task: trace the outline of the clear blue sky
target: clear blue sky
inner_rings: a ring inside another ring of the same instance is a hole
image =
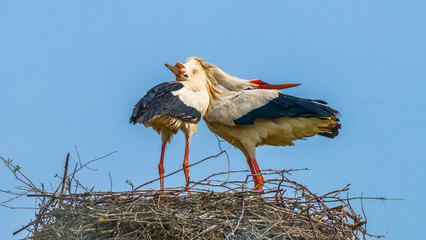
[[[271,83],[303,83],[298,87],[285,92],[296,96],[324,100],[342,113],[342,133],[334,140],[319,137],[297,142],[295,147],[258,147],[258,160],[262,169],[311,168],[309,172],[294,177],[317,193],[324,193],[352,183],[351,195],[398,197],[406,200],[389,202],[373,201],[364,202],[370,231],[375,234],[389,233],[387,239],[422,239],[425,235],[425,135],[426,103],[423,92],[426,87],[426,6],[424,1],[253,1],[214,2],[198,1],[158,1],[147,3],[140,1],[73,1],[69,3],[42,1],[1,1],[0,17],[0,156],[13,159],[33,181],[57,184],[54,175],[62,172],[66,153],[71,151],[71,160],[76,161],[74,146],[78,146],[83,162],[116,150],[116,154],[93,165],[99,171],[82,173],[79,177],[84,184],[99,190],[109,190],[109,172],[113,180],[113,190],[128,190],[127,179],[138,185],[156,177],[161,144],[159,136],[153,130],[127,124],[134,105],[150,88],[159,83],[173,80],[173,76],[162,64],[182,61],[191,56],[202,57],[234,75],[245,78],[258,78]],[[33,218],[34,211],[0,209],[0,239],[10,239],[13,232]],[[190,163],[218,152],[215,139],[203,122],[193,140],[190,155]],[[184,153],[184,137],[180,133],[167,148],[165,163],[166,174],[181,167]],[[199,179],[211,173],[228,169],[226,158],[219,158],[192,168],[190,172],[192,179]],[[229,148],[232,170],[248,169],[243,156],[239,151]],[[1,165],[0,170],[0,189],[10,189],[17,185],[10,173]],[[166,186],[176,186],[185,184],[181,173],[165,181]],[[34,206],[34,200],[24,199],[15,204]],[[0,194],[0,202],[8,197]],[[149,187],[158,188],[158,182]]]

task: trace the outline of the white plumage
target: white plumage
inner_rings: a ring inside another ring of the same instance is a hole
[[[269,85],[259,80],[255,81],[264,85],[253,86],[252,81],[247,81],[230,75],[213,65],[209,64],[217,83],[231,91],[223,91],[218,99],[214,100],[209,109],[203,118],[211,131],[242,151],[246,158],[253,175],[255,189],[262,190],[264,179],[258,166],[255,153],[256,147],[261,145],[282,146],[292,146],[296,140],[320,134],[329,137],[337,136],[340,125],[336,116],[339,112],[327,106],[323,101],[303,99],[285,95],[276,90],[255,89],[257,88],[276,89],[285,88],[300,85],[297,84]]]
[[[208,114],[203,118],[207,122],[219,122],[231,126],[235,126],[234,120],[239,118],[245,115],[254,109],[256,109],[265,105],[273,99],[278,97],[280,91],[274,90],[252,90],[230,91],[223,91],[219,99],[214,101],[210,108]]]
[[[192,107],[196,109],[203,115],[205,114],[208,108],[210,102],[210,98],[208,92],[204,86],[200,87],[199,85],[200,84],[190,80],[188,81],[181,82],[184,86],[185,87],[177,91],[172,92],[173,95],[177,97],[186,105]]]

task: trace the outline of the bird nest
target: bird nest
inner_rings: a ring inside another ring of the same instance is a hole
[[[351,201],[367,199],[360,197],[349,198],[347,194],[350,186],[321,195],[314,193],[305,186],[290,179],[293,172],[307,169],[285,170],[264,170],[263,174],[267,180],[262,191],[256,191],[249,189],[254,184],[249,180],[253,177],[245,171],[232,171],[217,173],[199,181],[189,181],[190,193],[186,187],[157,190],[139,190],[143,185],[130,191],[112,192],[95,192],[83,187],[75,178],[75,174],[87,164],[77,166],[72,174],[67,174],[68,162],[67,158],[65,170],[61,183],[53,193],[49,193],[42,189],[38,189],[11,162],[6,164],[14,173],[16,178],[25,184],[31,190],[26,190],[24,196],[35,197],[40,201],[35,219],[17,231],[27,230],[29,239],[202,239],[358,239],[366,239],[366,237],[384,237],[369,234],[366,229],[366,218],[362,208],[362,216],[354,211],[351,205]],[[72,184],[86,190],[80,193],[71,191]],[[235,174],[239,180],[231,180]],[[241,175],[246,175],[246,178],[241,180]]]
[[[291,180],[287,177],[291,171],[271,171],[265,171],[269,179],[263,191],[255,191],[245,188],[250,181],[222,181],[209,178],[199,182],[191,183],[192,187],[190,193],[184,188],[167,189],[163,191],[147,190],[140,190],[124,192],[88,192],[80,194],[33,195],[39,197],[44,197],[44,211],[40,212],[38,220],[31,228],[32,238],[37,239],[183,239],[222,239],[226,238],[233,239],[361,239],[368,235],[365,228],[366,221],[351,208],[350,199],[338,197],[344,192],[348,191],[348,187],[322,195],[314,194],[305,186]],[[214,188],[227,189],[222,191],[214,191]],[[211,190],[205,190],[206,185]],[[218,176],[226,173],[214,174]]]

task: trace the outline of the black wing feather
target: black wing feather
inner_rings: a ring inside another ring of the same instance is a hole
[[[136,104],[129,122],[134,124],[139,123],[144,123],[149,120],[156,116],[160,115],[164,115],[178,118],[186,121],[197,122],[201,119],[201,113],[194,108],[186,105],[176,96],[172,94],[172,91],[176,91],[184,87],[183,83],[176,82],[168,82],[160,84],[156,86],[149,90],[141,100]]]
[[[246,125],[253,124],[256,119],[263,118],[293,117],[328,117],[332,116],[336,118],[337,125],[331,130],[331,133],[324,132],[318,134],[329,138],[333,138],[337,136],[341,127],[340,120],[336,117],[340,114],[338,111],[328,106],[326,106],[327,102],[320,100],[315,100],[305,99],[283,94],[280,93],[278,97],[272,100],[265,105],[259,108],[253,110],[238,119],[234,120],[234,123],[240,125]]]
[[[253,124],[256,119],[261,118],[267,118],[290,117],[327,117],[334,116],[336,117],[339,113],[338,111],[324,104],[326,102],[319,100],[315,100],[305,99],[283,94],[280,93],[278,97],[272,100],[263,106],[258,108],[251,111],[245,115],[235,120],[234,119],[234,123],[240,125],[246,125]]]

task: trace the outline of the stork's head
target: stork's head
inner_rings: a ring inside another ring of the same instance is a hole
[[[175,66],[172,66],[168,64],[164,64],[176,75],[176,80],[179,81],[187,81],[193,78],[207,78],[206,70],[202,65],[204,60],[195,57],[191,57],[186,60],[183,65],[181,62],[177,62]]]
[[[219,94],[220,94],[221,90],[216,86],[217,82],[211,74],[212,72],[208,67],[205,60],[197,57],[189,57],[183,64],[179,62],[174,66],[168,64],[164,64],[176,75],[176,81],[188,81],[191,85],[196,86],[201,89],[205,88],[204,89],[208,91],[211,99],[217,99]]]

